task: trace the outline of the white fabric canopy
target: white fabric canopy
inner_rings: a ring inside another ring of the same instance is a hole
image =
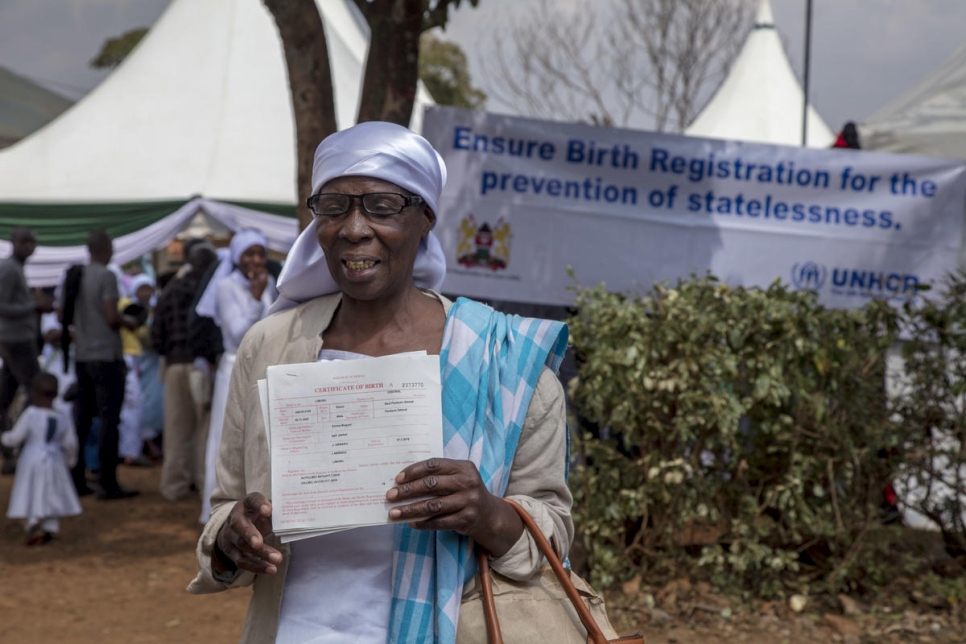
[[[920,83],[872,115],[858,126],[861,148],[871,150],[957,158],[966,158],[966,44],[958,49],[932,73]]]
[[[711,100],[684,133],[691,136],[797,146],[801,145],[802,113],[804,94],[786,56],[779,36],[776,30],[769,0],[762,0],[755,25],[730,71]],[[834,142],[834,135],[810,104],[807,114],[807,147],[828,147]]]

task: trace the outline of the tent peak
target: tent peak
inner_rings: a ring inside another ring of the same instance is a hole
[[[754,24],[754,29],[774,29],[775,27],[773,14],[771,6],[770,0],[761,0]]]
[[[785,52],[778,31],[773,23],[770,0],[761,0],[756,27],[749,33],[740,53],[734,61],[730,71],[709,102],[686,130],[685,134],[702,137],[797,146],[801,145],[804,94]],[[826,147],[834,141],[834,136],[810,103],[806,112],[809,147]]]

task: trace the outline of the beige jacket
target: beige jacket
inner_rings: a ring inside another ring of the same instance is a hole
[[[210,563],[215,539],[235,502],[256,491],[271,499],[270,458],[257,390],[257,380],[265,378],[268,365],[315,362],[322,347],[321,332],[327,328],[341,300],[341,294],[324,296],[262,320],[251,328],[240,345],[231,379],[222,441],[216,465],[217,483],[212,495],[212,512],[197,545],[198,572],[187,591],[198,594],[213,593],[236,587],[253,585],[253,592],[241,641],[261,644],[274,641],[290,551],[271,534],[266,541],[283,553],[283,560],[276,575],[261,575],[239,570],[230,581],[214,578]],[[553,537],[566,553],[573,539],[572,496],[565,482],[566,421],[563,388],[551,370],[544,368],[528,409],[522,433],[514,459],[506,493],[526,507],[548,538]],[[492,561],[492,567],[505,576],[522,580],[531,577],[541,568],[542,556],[527,531],[505,555]],[[448,315],[452,303],[438,295]]]

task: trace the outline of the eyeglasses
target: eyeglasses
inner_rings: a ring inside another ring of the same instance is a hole
[[[423,199],[418,196],[408,196],[397,193],[379,192],[353,195],[349,194],[323,193],[314,195],[308,198],[306,204],[311,211],[318,217],[325,218],[336,218],[348,213],[354,201],[360,200],[365,214],[381,217],[386,217],[397,214],[407,207],[424,203]]]

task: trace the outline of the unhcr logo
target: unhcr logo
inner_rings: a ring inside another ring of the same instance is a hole
[[[827,276],[828,271],[825,266],[811,261],[808,261],[795,264],[792,268],[792,282],[798,289],[805,290],[813,290],[818,291],[824,286]]]
[[[900,295],[915,295],[919,289],[920,279],[916,275],[893,272],[839,268],[833,269],[832,282],[833,291],[843,291],[858,294],[893,297]]]
[[[904,298],[915,295],[920,289],[921,280],[918,275],[886,270],[874,270],[858,268],[834,267],[830,270],[827,266],[811,261],[795,263],[791,271],[792,282],[800,290],[819,291],[826,287],[832,294],[850,296],[897,298]]]

